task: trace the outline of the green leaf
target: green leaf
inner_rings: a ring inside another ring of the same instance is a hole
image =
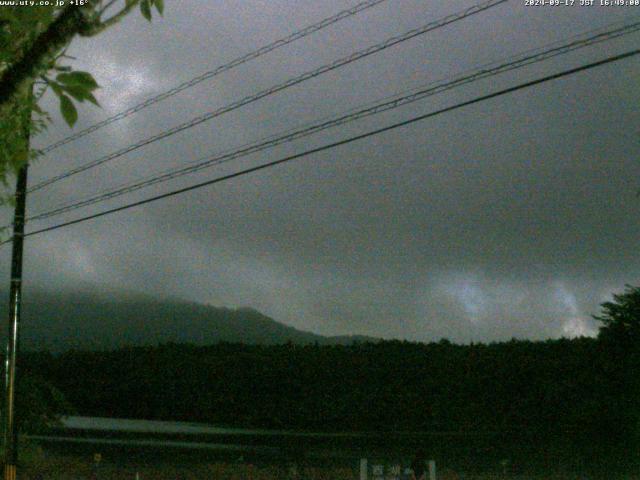
[[[54,66],[55,70],[62,72],[69,72],[71,71],[71,67],[69,66]]]
[[[82,102],[87,98],[87,94],[90,94],[90,92],[82,87],[77,85],[64,85],[62,87],[66,93],[67,93],[77,101]]]
[[[162,16],[164,11],[164,0],[154,0],[154,4],[159,14]]]
[[[78,114],[76,109],[73,103],[69,97],[65,95],[60,95],[60,109],[63,117],[67,124],[71,127],[73,127],[77,120]]]
[[[142,15],[150,22],[152,17],[151,12],[149,0],[142,0],[140,4],[140,7]]]
[[[64,94],[62,88],[62,86],[56,82],[52,81],[48,81],[49,86],[50,86],[55,94],[59,97],[60,97]]]
[[[86,99],[90,102],[94,104],[96,106],[100,107],[100,105],[96,98],[95,97],[91,92],[88,92],[86,96]]]
[[[61,83],[67,85],[78,85],[90,90],[98,88],[98,84],[90,73],[81,71],[76,71],[68,73],[62,73],[56,76],[56,80]]]

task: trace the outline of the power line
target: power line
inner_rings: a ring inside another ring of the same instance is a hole
[[[420,90],[411,94],[369,107],[323,122],[314,124],[281,136],[272,136],[260,143],[247,144],[234,151],[198,160],[194,164],[176,169],[171,169],[151,176],[146,179],[127,183],[116,188],[105,191],[80,201],[68,202],[48,211],[34,215],[28,220],[37,220],[47,218],[85,206],[116,197],[148,186],[166,181],[263,150],[316,133],[320,131],[417,101],[429,96],[481,79],[538,62],[588,46],[632,33],[640,29],[640,22],[603,32],[547,50],[535,49],[537,53],[489,68],[480,68],[480,70],[448,82],[435,85],[430,84],[429,88]],[[554,46],[560,42],[554,42]],[[580,35],[571,37],[576,38]]]
[[[105,126],[130,116],[145,108],[171,97],[206,80],[210,79],[245,63],[321,30],[338,22],[388,0],[368,0],[360,3],[351,8],[343,10],[332,16],[324,19],[319,22],[277,40],[254,51],[244,55],[214,69],[182,83],[162,93],[152,97],[132,107],[127,109],[69,136],[47,146],[39,151],[45,154],[61,146],[76,140],[96,131]]]
[[[602,60],[540,78],[466,101],[381,128],[292,155],[270,162],[249,168],[186,187],[114,208],[66,222],[26,233],[25,237],[39,234],[55,230],[149,203],[214,184],[218,183],[281,164],[363,139],[405,126],[458,109],[553,80],[565,77],[600,66],[635,56],[640,54],[640,48],[614,56],[608,57]],[[10,240],[1,243],[4,244],[10,242]]]
[[[47,211],[33,215],[26,220],[32,221],[49,218],[90,205],[120,196],[156,184],[239,158],[308,136],[324,130],[402,106],[451,89],[564,54],[589,46],[623,36],[640,30],[640,20],[638,22],[595,34],[585,38],[574,37],[579,39],[544,50],[538,49],[527,55],[522,54],[514,60],[489,67],[482,67],[470,73],[446,82],[431,84],[426,88],[363,108],[335,118],[298,129],[284,135],[272,137],[264,141],[241,147],[233,151],[198,160],[195,164],[169,170],[142,180],[128,183],[85,199],[64,204]]]
[[[510,0],[489,0],[459,12],[390,38],[385,41],[356,52],[319,68],[290,79],[282,83],[266,89],[208,113],[196,117],[189,121],[100,158],[43,181],[31,187],[28,191],[30,193],[67,178],[110,161],[154,142],[163,139],[246,105],[333,70],[379,52],[400,43],[494,7]]]

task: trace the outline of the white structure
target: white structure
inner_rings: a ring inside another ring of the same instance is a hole
[[[406,473],[407,469],[403,470],[401,465],[392,463],[386,464],[372,464],[369,470],[369,464],[367,457],[360,460],[360,471],[359,480],[400,480],[406,477],[401,477],[402,473]],[[429,475],[428,480],[436,480],[436,462],[433,460],[428,460],[428,471]],[[371,469],[371,475],[368,474]]]

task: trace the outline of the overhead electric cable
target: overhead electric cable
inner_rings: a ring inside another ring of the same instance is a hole
[[[554,43],[555,47],[544,50],[540,48],[536,49],[535,53],[525,52],[513,60],[503,63],[494,62],[491,66],[485,66],[449,81],[436,83],[409,94],[381,102],[332,119],[301,128],[280,136],[273,136],[262,142],[251,144],[229,152],[201,159],[194,164],[168,170],[152,176],[146,179],[128,183],[85,199],[67,203],[29,217],[28,222],[53,217],[80,208],[113,198],[156,184],[255,153],[288,142],[311,135],[323,130],[396,108],[463,85],[565,54],[579,49],[626,35],[640,30],[640,21],[583,38],[575,35],[573,41],[563,44]]]
[[[54,183],[103,164],[154,142],[168,137],[251,103],[323,74],[341,67],[431,31],[484,11],[506,2],[510,0],[489,0],[445,17],[386,40],[308,72],[266,89],[208,113],[199,116],[165,131],[131,145],[100,158],[74,168],[66,172],[45,180],[35,185],[28,190],[29,194]]]
[[[278,165],[367,138],[440,115],[458,109],[553,80],[565,77],[600,66],[632,57],[640,54],[640,48],[591,63],[523,83],[447,107],[384,127],[292,155],[277,160],[211,179],[207,181],[151,197],[73,220],[30,232],[24,235],[26,237],[48,232],[118,212],[190,191],[198,189]],[[1,244],[10,243],[10,239]]]
[[[138,104],[47,146],[39,151],[45,154],[61,146],[76,140],[96,131],[107,125],[128,117],[154,104],[158,103],[202,82],[215,77],[238,66],[262,56],[281,47],[285,46],[343,20],[388,0],[367,0],[307,27],[275,41],[256,50],[235,59],[214,69],[182,83],[162,93],[149,98]]]

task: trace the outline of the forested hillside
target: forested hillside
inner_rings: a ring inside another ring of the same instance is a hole
[[[39,291],[34,291],[25,296],[21,335],[22,347],[27,350],[46,350],[54,352],[61,352],[72,349],[86,349],[97,350],[112,349],[130,345],[155,345],[169,342],[190,343],[198,345],[208,345],[224,341],[251,344],[313,343],[328,344],[350,343],[354,340],[375,340],[371,338],[356,336],[327,337],[296,329],[278,322],[254,309],[217,307],[174,299],[163,299],[137,294],[97,294],[82,292],[55,294]],[[0,311],[9,311],[5,300],[9,296],[0,297]],[[0,339],[4,343],[5,323],[0,324]]]

